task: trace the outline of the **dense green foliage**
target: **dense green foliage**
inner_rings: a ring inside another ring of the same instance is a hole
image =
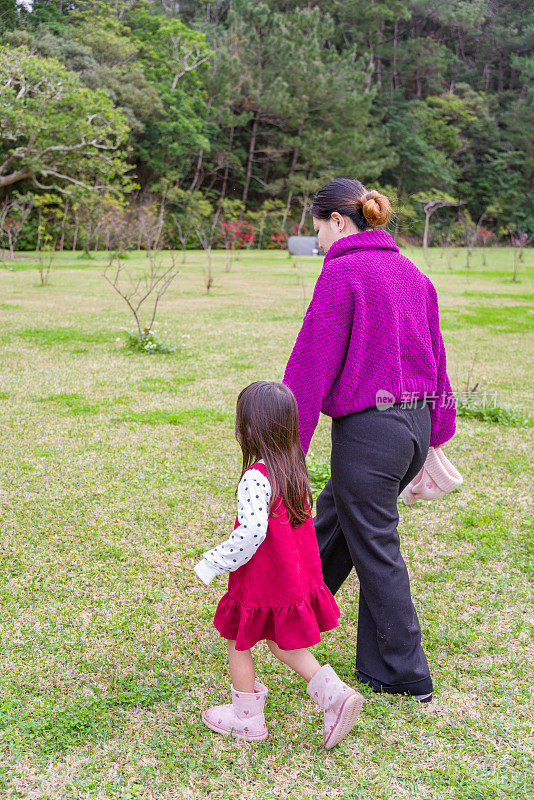
[[[534,12],[530,3],[513,0],[376,0],[336,0],[326,5],[312,0],[203,0],[34,0],[33,4],[13,1],[2,4],[0,42],[15,52],[26,47],[45,72],[58,71],[60,65],[102,104],[104,93],[114,106],[118,138],[126,126],[130,132],[114,164],[118,176],[124,172],[123,162],[133,164],[140,197],[158,197],[172,189],[199,191],[217,205],[222,198],[239,199],[252,215],[266,202],[278,201],[281,219],[276,225],[287,232],[289,223],[301,224],[310,195],[323,183],[337,175],[356,177],[372,188],[378,186],[396,198],[397,224],[403,232],[421,234],[425,217],[414,195],[443,191],[463,204],[440,212],[433,221],[434,241],[466,238],[469,225],[482,223],[500,237],[509,230],[534,232],[532,132],[533,128]],[[61,125],[74,141],[79,120],[74,102],[63,109]],[[0,162],[8,159],[12,146],[5,117],[1,119]],[[25,191],[24,178],[3,191]],[[54,132],[52,121],[43,138]]]

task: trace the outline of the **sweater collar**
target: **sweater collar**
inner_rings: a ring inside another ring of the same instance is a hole
[[[333,243],[327,252],[323,262],[326,262],[332,259],[360,249],[382,249],[393,250],[399,253],[399,249],[389,232],[382,230],[373,229],[352,234],[342,238]]]

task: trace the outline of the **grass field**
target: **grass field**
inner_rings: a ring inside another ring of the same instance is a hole
[[[284,252],[244,253],[226,273],[221,252],[215,255],[216,284],[208,297],[203,290],[202,253],[193,253],[160,307],[160,328],[177,348],[173,355],[145,355],[125,352],[119,327],[132,327],[126,309],[101,278],[103,261],[65,252],[57,257],[49,286],[40,287],[31,256],[16,261],[14,271],[0,270],[1,368],[1,602],[0,797],[5,798],[103,798],[161,800],[185,798],[416,800],[481,800],[534,797],[532,678],[534,642],[532,492],[532,429],[459,418],[457,434],[444,448],[465,477],[461,490],[432,503],[399,508],[401,538],[435,685],[435,701],[426,708],[400,697],[377,696],[363,689],[368,699],[354,733],[332,752],[322,750],[320,712],[308,699],[304,686],[262,646],[257,647],[257,670],[270,687],[267,710],[270,740],[254,747],[207,732],[200,720],[200,709],[229,696],[224,644],[212,626],[213,612],[226,584],[222,577],[206,589],[191,571],[201,552],[227,536],[235,517],[233,493],[239,470],[239,453],[231,431],[237,391],[254,379],[280,379],[322,260],[299,259],[296,268]],[[489,249],[484,267],[479,250],[465,269],[465,251],[432,251],[406,251],[437,286],[450,380],[457,394],[473,387],[498,395],[498,403],[532,413],[534,284],[532,251],[526,252],[515,283],[511,250]],[[352,683],[358,590],[354,572],[337,596],[342,612],[340,628],[327,634],[313,652]],[[329,459],[329,420],[322,418],[310,450],[318,461]],[[141,262],[141,255],[130,255],[129,267]]]

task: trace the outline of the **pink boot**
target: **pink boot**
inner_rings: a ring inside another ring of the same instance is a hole
[[[326,749],[331,749],[341,741],[354,727],[364,702],[364,697],[343,682],[329,664],[324,664],[315,674],[308,683],[307,691],[310,696],[324,711],[324,745]]]
[[[255,680],[254,693],[237,692],[232,685],[231,690],[232,703],[208,708],[202,714],[203,721],[211,730],[226,735],[232,734],[235,738],[252,741],[265,740],[268,736],[264,715],[264,707],[268,689],[264,685]]]

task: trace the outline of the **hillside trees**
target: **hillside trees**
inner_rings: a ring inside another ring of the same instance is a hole
[[[79,78],[79,87],[104,93],[129,129],[120,149],[129,149],[142,203],[164,185],[205,195],[215,209],[226,198],[244,203],[247,217],[272,200],[283,205],[282,223],[298,226],[310,197],[318,186],[336,175],[356,176],[366,185],[393,186],[400,204],[407,207],[414,195],[435,190],[463,200],[472,219],[479,220],[488,207],[504,209],[507,220],[491,219],[501,234],[510,223],[517,230],[534,230],[533,85],[534,8],[516,0],[338,0],[327,5],[316,0],[126,0],[35,0],[29,5],[7,0],[0,15],[0,43],[58,62]],[[454,209],[435,216],[432,227],[449,226]],[[423,233],[425,219],[419,205],[412,232]],[[22,180],[21,191],[27,191],[32,178]]]
[[[224,195],[237,190],[244,205],[263,196],[279,196],[290,205],[294,199],[309,196],[308,181],[316,184],[340,171],[354,171],[354,165],[371,178],[378,175],[384,163],[393,163],[396,155],[387,152],[383,134],[370,126],[370,113],[374,92],[363,94],[366,78],[366,64],[352,49],[341,53],[327,43],[334,34],[334,20],[317,9],[299,8],[287,13],[273,11],[268,4],[237,0],[228,16],[229,26],[217,45],[215,62],[206,82],[211,97],[221,93],[227,102],[221,106],[214,100],[211,118],[220,132],[218,139],[226,145],[203,158],[201,177],[194,184],[206,180]],[[227,81],[221,88],[222,75]]]

